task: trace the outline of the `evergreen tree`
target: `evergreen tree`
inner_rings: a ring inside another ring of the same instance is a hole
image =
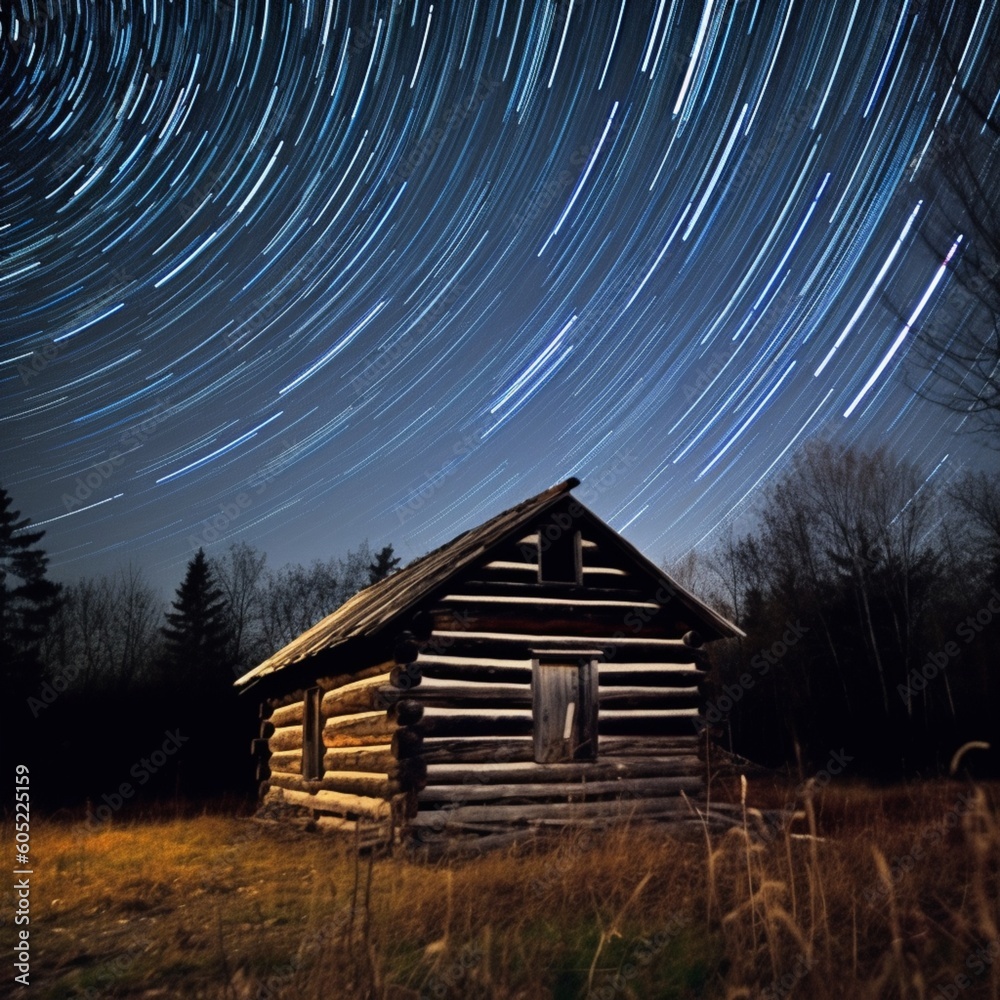
[[[8,697],[20,698],[41,682],[43,670],[39,655],[39,648],[51,618],[59,608],[61,587],[46,578],[47,555],[36,546],[46,532],[24,530],[31,523],[29,518],[21,519],[20,512],[11,508],[12,499],[4,488],[0,488],[0,665],[3,688]]]
[[[369,585],[378,582],[396,571],[400,562],[400,558],[393,555],[393,546],[389,544],[382,548],[375,556],[375,562],[368,565],[369,579]]]
[[[193,682],[204,688],[229,687],[234,641],[228,606],[221,589],[217,586],[203,549],[199,550],[188,565],[185,577],[178,589],[170,611],[166,613],[167,625],[161,629],[166,644],[165,661],[169,683]]]

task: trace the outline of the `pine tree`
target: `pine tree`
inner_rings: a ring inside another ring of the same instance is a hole
[[[12,500],[6,490],[0,487],[0,666],[3,688],[8,697],[19,698],[42,681],[43,668],[39,655],[39,647],[50,620],[59,607],[61,587],[46,578],[47,558],[43,550],[36,547],[46,532],[24,530],[31,523],[29,518],[22,519],[19,511],[11,509]]]
[[[369,564],[368,568],[369,576],[369,585],[377,582],[392,574],[398,567],[401,560],[393,555],[393,547],[390,543],[384,547],[376,554],[374,563]]]
[[[200,686],[202,690],[219,688],[231,683],[231,668],[234,649],[234,638],[229,615],[229,608],[222,591],[216,584],[203,549],[199,549],[188,565],[184,580],[178,588],[172,606],[173,610],[166,613],[167,625],[161,629],[166,644],[165,661],[168,682],[178,684],[190,681]]]

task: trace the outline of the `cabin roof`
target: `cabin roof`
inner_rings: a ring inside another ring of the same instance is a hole
[[[235,682],[235,686],[243,688],[289,666],[358,638],[370,637],[415,606],[420,600],[567,496],[581,481],[571,477],[501,513],[413,561],[404,568],[357,593],[337,609]],[[687,591],[575,498],[574,502],[607,531],[627,557],[639,564],[638,568],[671,585],[674,595],[710,633],[721,636],[743,635],[741,630]]]

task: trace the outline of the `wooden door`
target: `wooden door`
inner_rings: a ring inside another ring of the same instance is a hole
[[[536,659],[533,663],[533,683],[534,759],[540,763],[554,763],[597,758],[597,661],[552,661]]]

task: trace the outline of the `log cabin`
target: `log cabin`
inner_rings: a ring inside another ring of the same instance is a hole
[[[494,517],[364,590],[236,682],[237,689],[261,702],[261,736],[254,740],[263,815],[349,835],[362,845],[403,843],[431,847],[466,837],[493,844],[533,828],[581,823],[603,825],[622,818],[689,820],[705,785],[703,702],[707,642],[743,633],[672,579],[571,494],[580,482],[572,477]]]

